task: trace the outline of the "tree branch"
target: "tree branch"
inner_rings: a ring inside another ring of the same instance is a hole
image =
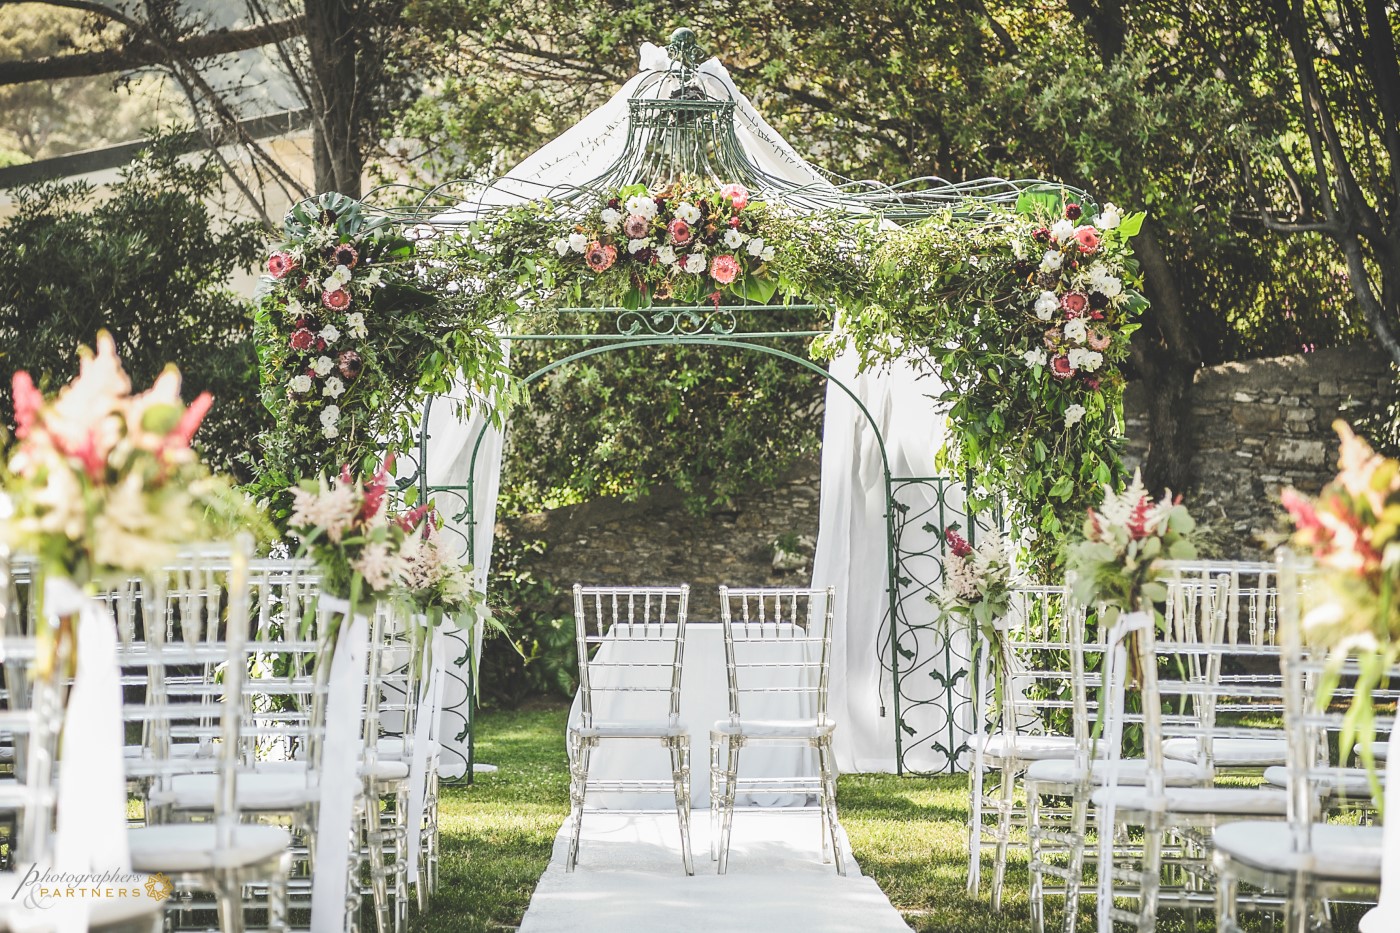
[[[0,86],[77,77],[87,77],[170,63],[172,54],[188,61],[260,47],[300,34],[305,28],[305,18],[295,17],[242,29],[224,30],[197,35],[175,42],[169,49],[142,37],[118,48],[25,60],[0,62]],[[55,5],[84,10],[98,5],[75,0],[50,0]],[[127,24],[124,19],[107,10],[105,15]]]

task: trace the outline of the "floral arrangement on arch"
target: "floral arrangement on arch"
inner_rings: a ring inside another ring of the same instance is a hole
[[[659,300],[695,304],[705,301],[718,305],[725,294],[747,301],[767,303],[776,291],[776,281],[769,273],[768,264],[775,257],[775,247],[759,235],[763,207],[742,184],[715,185],[685,179],[654,191],[640,184],[621,187],[598,202],[571,230],[558,236],[551,244],[559,258],[595,276],[617,278],[623,283],[625,307],[646,307]]]

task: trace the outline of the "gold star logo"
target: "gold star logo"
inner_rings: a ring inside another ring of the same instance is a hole
[[[156,873],[148,878],[145,884],[147,896],[157,901],[163,901],[169,898],[173,892],[174,886],[170,879],[163,873]]]

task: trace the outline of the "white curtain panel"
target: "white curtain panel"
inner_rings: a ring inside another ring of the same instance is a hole
[[[943,442],[945,418],[932,398],[942,387],[904,359],[859,374],[855,355],[846,353],[832,361],[826,396],[818,541],[813,566],[813,587],[836,586],[830,709],[838,724],[836,735],[837,762],[842,771],[892,771],[896,769],[895,722],[888,629],[880,630],[889,610],[885,469],[878,438],[883,437],[892,473],[897,477],[934,477],[934,455]],[[949,703],[920,706],[903,717],[920,735],[949,735]],[[932,623],[933,607],[920,591],[903,600],[902,611],[912,625]],[[900,499],[915,513],[937,507],[933,487],[908,487]],[[923,531],[921,522],[912,522],[901,545],[912,552],[930,549],[937,531]],[[916,746],[905,755],[905,766],[918,770],[943,767],[942,757]],[[920,631],[916,648],[919,658],[929,658],[943,645],[931,632]],[[946,498],[944,515],[960,521],[963,500],[960,487]],[[867,408],[874,424],[839,385],[849,386]],[[967,735],[968,720],[955,724],[952,737],[959,742]]]

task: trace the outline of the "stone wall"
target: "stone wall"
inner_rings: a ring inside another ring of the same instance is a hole
[[[565,508],[505,519],[498,530],[518,541],[544,541],[543,553],[528,557],[529,572],[552,583],[562,592],[578,582],[588,585],[654,585],[690,583],[692,592],[690,614],[696,620],[718,620],[717,585],[806,585],[809,580],[818,520],[820,468],[816,459],[799,463],[774,489],[753,491],[736,497],[729,506],[698,517],[686,510],[679,491],[665,486],[634,503],[608,497]],[[780,538],[795,546],[795,553],[775,556],[775,544]]]
[[[1272,548],[1281,513],[1279,491],[1289,485],[1315,494],[1335,474],[1336,438],[1330,426],[1337,417],[1354,418],[1361,410],[1374,408],[1387,393],[1390,377],[1385,354],[1368,347],[1329,349],[1313,353],[1224,364],[1202,370],[1196,377],[1191,400],[1190,425],[1197,446],[1193,457],[1194,488],[1186,492],[1193,512],[1210,528],[1223,553],[1249,557],[1260,556]],[[1130,465],[1139,462],[1147,446],[1144,387],[1133,384],[1125,397]]]

